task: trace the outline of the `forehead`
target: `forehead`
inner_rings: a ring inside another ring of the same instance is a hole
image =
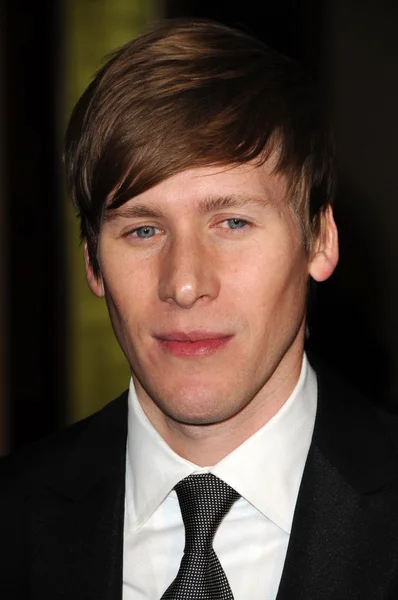
[[[275,171],[275,161],[270,159],[261,164],[248,163],[241,165],[218,165],[188,168],[169,177],[142,193],[130,199],[118,209],[112,209],[112,199],[107,202],[109,213],[120,210],[123,206],[130,205],[155,204],[159,206],[187,202],[194,205],[203,210],[205,205],[210,208],[212,199],[219,199],[223,198],[233,200],[234,205],[260,200],[267,203],[280,203],[285,201],[287,190],[287,181],[285,176]]]

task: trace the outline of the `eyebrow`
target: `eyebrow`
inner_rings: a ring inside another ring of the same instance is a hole
[[[232,208],[242,208],[246,206],[252,205],[264,207],[269,203],[266,198],[259,196],[255,196],[237,195],[233,194],[233,195],[210,197],[204,199],[200,201],[198,208],[200,212],[205,213]]]
[[[114,220],[119,217],[128,219],[137,218],[160,218],[164,217],[164,213],[161,208],[156,206],[151,208],[145,205],[137,204],[126,204],[114,209],[110,207],[106,207],[104,217],[104,221],[110,221]]]
[[[237,195],[236,194],[223,196],[210,196],[201,200],[198,205],[198,211],[203,214],[209,213],[232,208],[241,208],[252,205],[256,206],[265,207],[269,202],[266,198],[259,196],[255,196]],[[128,219],[139,218],[162,218],[166,215],[159,204],[151,207],[141,204],[126,204],[114,209],[108,207],[105,209],[104,221],[111,221],[119,217]]]

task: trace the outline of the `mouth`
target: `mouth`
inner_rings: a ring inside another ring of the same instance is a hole
[[[163,350],[175,356],[191,358],[206,356],[213,354],[226,346],[233,336],[212,332],[172,332],[160,335],[155,337]]]

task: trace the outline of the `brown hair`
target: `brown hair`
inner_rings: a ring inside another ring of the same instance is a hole
[[[278,171],[289,176],[291,202],[303,228],[305,243],[308,249],[319,225],[319,214],[333,199],[333,145],[314,84],[296,63],[243,32],[210,21],[172,20],[163,23],[120,48],[98,73],[76,105],[67,130],[65,157],[68,188],[81,220],[81,236],[86,241],[93,269],[98,275],[97,246],[104,211],[117,207],[172,175],[190,167],[240,164],[255,160],[261,163],[276,151]]]

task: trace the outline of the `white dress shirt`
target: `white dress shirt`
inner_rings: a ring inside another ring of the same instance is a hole
[[[213,546],[230,584],[235,600],[275,600],[277,594],[287,550],[297,496],[314,428],[317,400],[317,377],[304,355],[300,378],[291,395],[275,416],[241,445],[214,466],[201,468],[177,455],[166,443],[152,426],[142,410],[131,381],[129,396],[124,539],[123,582],[123,600],[159,600],[178,572],[184,546],[185,534],[177,496],[173,488],[178,481],[191,474],[210,472],[222,479],[241,495],[219,526],[214,539]]]

